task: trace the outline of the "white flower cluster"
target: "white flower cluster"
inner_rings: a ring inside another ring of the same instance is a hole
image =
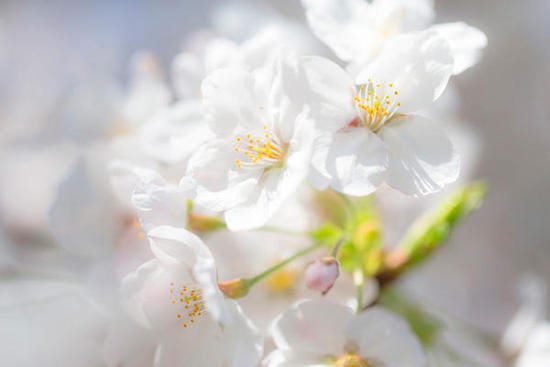
[[[421,367],[428,364],[420,341],[405,320],[380,305],[369,306],[379,295],[370,270],[349,271],[335,259],[346,235],[336,236],[330,257],[312,234],[326,217],[338,214],[319,200],[319,194],[328,192],[334,198],[348,203],[376,192],[394,190],[409,196],[423,196],[440,191],[459,177],[459,149],[444,132],[452,111],[442,102],[434,106],[452,78],[475,64],[487,42],[483,32],[464,23],[432,24],[434,14],[432,0],[302,0],[308,27],[278,15],[264,18],[248,9],[226,9],[217,16],[218,32],[199,33],[173,61],[173,88],[164,81],[158,61],[149,53],[138,53],[133,61],[131,91],[121,103],[107,138],[92,144],[60,185],[56,199],[49,212],[49,223],[59,245],[68,253],[80,259],[87,288],[86,307],[94,308],[94,319],[81,322],[95,325],[102,335],[97,363],[83,363],[77,358],[95,350],[96,344],[74,352],[70,365],[145,367],[322,367]],[[70,295],[80,293],[67,285],[52,284],[52,293]],[[230,24],[240,29],[238,41],[222,31]],[[81,324],[67,325],[67,336],[77,335]],[[374,264],[381,252],[370,250],[368,264]],[[365,239],[372,227],[358,226]],[[19,286],[32,294],[33,283]],[[77,337],[64,341],[69,348]],[[75,309],[66,314],[72,320]]]

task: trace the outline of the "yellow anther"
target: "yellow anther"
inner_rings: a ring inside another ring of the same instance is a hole
[[[384,89],[377,89],[382,87],[381,83],[373,84],[372,79],[368,79],[368,83],[364,85],[359,86],[357,94],[353,97],[358,113],[357,119],[362,122],[364,126],[376,132],[382,127],[391,116],[396,113],[396,109],[401,105],[394,97],[398,95],[398,91],[394,90],[389,91],[385,89],[383,94],[380,92]],[[387,85],[391,88],[393,88],[394,84],[389,82]]]
[[[235,160],[235,163],[238,168],[245,168],[250,164],[259,164],[261,161],[262,167],[268,166],[279,163],[284,157],[284,151],[276,139],[273,138],[271,132],[266,132],[260,136],[254,136],[250,133],[245,134],[247,139],[245,145],[243,142],[234,149],[235,152],[243,154],[247,158],[244,162]],[[268,130],[268,124],[263,124],[262,126],[264,130]]]
[[[203,314],[198,315],[199,310],[204,309],[204,305],[202,299],[202,291],[199,289],[195,289],[191,288],[188,294],[188,287],[185,285],[183,285],[179,293],[183,296],[178,301],[184,305],[176,306],[177,308],[182,307],[179,312],[176,313],[176,319],[183,322],[181,325],[186,328],[192,324],[197,323],[197,316],[201,316]],[[177,299],[172,299],[169,301],[173,304],[177,304]],[[190,302],[194,302],[191,305],[193,306],[191,311],[189,313]],[[188,311],[181,312],[182,309],[186,309]],[[172,288],[169,290],[173,292]]]

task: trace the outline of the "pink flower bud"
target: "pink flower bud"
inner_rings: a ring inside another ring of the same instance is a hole
[[[305,280],[307,287],[313,290],[319,291],[324,295],[331,289],[339,275],[339,262],[333,257],[324,257],[308,264],[305,271]]]

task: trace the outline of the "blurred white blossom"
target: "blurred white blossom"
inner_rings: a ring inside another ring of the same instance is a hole
[[[356,316],[350,308],[326,301],[306,301],[297,303],[274,320],[272,333],[277,349],[268,356],[263,365],[271,367],[294,365],[299,366],[336,366],[340,367],[353,366],[385,365],[392,366],[425,366],[425,360],[420,343],[409,328],[406,322],[390,312],[380,307],[373,307]]]

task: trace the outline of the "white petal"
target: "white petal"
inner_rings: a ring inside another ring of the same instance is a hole
[[[269,95],[269,100],[265,118],[272,123],[276,131],[283,141],[288,142],[293,136],[297,117],[304,109],[304,104],[308,86],[305,82],[304,77],[303,67],[296,57],[292,55],[282,57],[275,63],[273,78],[271,84]]]
[[[155,366],[162,367],[185,367],[189,366],[204,367],[226,367],[227,354],[224,350],[224,345],[222,339],[223,335],[223,331],[219,325],[214,321],[203,316],[197,323],[187,328],[183,328],[179,322],[175,322],[173,327],[163,333],[160,341]]]
[[[108,183],[103,180],[105,173],[96,175],[90,167],[90,162],[81,158],[59,186],[58,191],[59,193],[50,209],[49,216],[50,227],[59,245],[72,252],[86,256],[102,256],[110,253],[115,239],[116,229],[115,222],[116,207],[113,203],[113,199],[109,191]]]
[[[134,189],[132,196],[132,201],[139,213],[139,216],[142,227],[146,232],[160,225],[171,225],[184,227],[187,222],[186,198],[188,195],[176,186],[165,181],[159,174],[154,171],[143,169],[137,169],[135,173],[139,176],[140,180]]]
[[[232,300],[227,300],[227,307],[231,315],[233,321],[230,326],[226,328],[224,335],[226,348],[229,350],[228,367],[253,367],[257,366],[263,351],[263,338],[255,326],[246,316],[238,304]]]
[[[172,79],[178,96],[182,99],[199,98],[200,96],[201,83],[206,73],[204,64],[200,58],[196,54],[188,52],[182,52],[174,58],[172,65]]]
[[[432,26],[431,29],[436,30],[440,35],[446,39],[450,46],[454,61],[453,75],[459,74],[477,63],[481,56],[481,51],[487,46],[487,38],[484,32],[463,22],[458,22],[454,23],[448,23]]]
[[[196,281],[201,287],[203,299],[206,307],[212,317],[218,322],[225,324],[232,322],[231,315],[228,311],[226,305],[224,298],[217,286],[217,277],[215,263],[214,259],[209,249],[199,237],[188,231],[182,228],[166,226],[160,226],[147,233],[151,240],[151,248],[155,254],[163,263],[163,265],[180,264],[185,264],[182,270],[191,270]]]
[[[402,113],[414,112],[427,107],[440,96],[444,90],[453,71],[453,59],[448,42],[435,31],[426,31],[396,36],[390,40],[380,55],[357,76],[356,83],[364,85],[370,78],[375,83],[387,84],[393,83],[399,94],[396,98],[400,102],[401,106],[398,111]]]
[[[327,169],[332,178],[331,185],[334,189],[349,195],[358,196],[364,196],[373,192],[384,180],[388,158],[385,145],[376,135],[366,128],[360,127],[357,127],[344,130],[334,134],[334,138],[327,157]]]
[[[192,268],[197,260],[197,255],[205,245],[199,237],[188,231],[182,228],[178,228],[170,226],[158,226],[148,232],[148,236],[150,240],[151,248],[156,257],[165,265],[178,265],[182,264],[190,269]]]
[[[423,117],[411,115],[397,118],[382,128],[378,134],[388,147],[389,161],[386,182],[394,188],[406,194],[413,195],[424,195],[438,191],[448,184],[456,180],[459,173],[459,158],[451,142],[435,123]]]
[[[307,177],[311,158],[313,143],[313,137],[311,136],[312,124],[304,115],[297,118],[295,135],[290,142],[283,167],[273,167],[264,172],[258,183],[257,191],[257,199],[250,204],[240,206],[226,212],[225,217],[228,227],[232,230],[242,230],[256,228],[265,224],[291,195],[296,192],[299,186]]]
[[[334,51],[339,58],[345,61],[351,61],[355,59],[365,59],[369,50],[369,44],[363,40],[370,38],[372,31],[370,23],[369,5],[366,1],[358,0],[301,0],[306,11],[306,15],[309,24],[315,34]]]
[[[331,180],[331,176],[327,169],[327,162],[329,153],[334,139],[334,132],[327,132],[317,131],[314,140],[314,142],[311,163],[311,168],[308,177],[309,182],[315,189],[320,191],[326,189],[330,184]]]
[[[163,163],[172,164],[178,163],[186,159],[200,147],[207,140],[212,138],[213,134],[204,119],[204,115],[201,102],[196,100],[181,102],[166,109],[147,122],[140,131],[140,139],[143,145],[144,152]]]
[[[135,271],[130,273],[122,279],[120,291],[121,290],[122,303],[124,308],[132,318],[142,326],[148,328],[152,328],[154,323],[151,321],[149,316],[145,309],[146,296],[145,289],[150,279],[161,272],[159,261],[155,259],[142,265]]]
[[[288,41],[288,30],[284,30],[274,24],[270,24],[264,27],[256,34],[241,45],[240,52],[240,60],[247,70],[255,70],[270,66],[281,53],[285,43]]]
[[[259,124],[258,121],[262,121],[261,108],[267,100],[265,93],[256,85],[256,81],[250,73],[238,68],[226,68],[216,70],[205,79],[202,84],[202,91],[207,120],[212,130],[221,136],[231,132],[239,125],[246,127],[252,125]]]
[[[391,32],[402,33],[424,29],[431,23],[435,15],[433,7],[433,0],[374,0],[372,8],[373,17],[377,20],[379,19],[377,26],[382,31],[382,35],[390,33],[388,36],[392,36]]]
[[[310,353],[321,356],[331,355],[338,356],[344,351],[344,346],[346,341],[345,334],[346,327],[353,314],[350,308],[323,300],[305,300],[295,304],[281,315],[274,320],[271,333],[278,348],[284,351],[292,351],[292,353]]]
[[[398,367],[423,367],[426,363],[420,343],[411,330],[406,321],[380,307],[375,306],[360,314],[349,322],[347,331],[348,341],[359,348],[359,353],[363,358],[375,360],[385,366]]]
[[[527,340],[526,345],[519,357],[516,366],[519,367],[543,367],[548,366],[550,359],[550,322],[541,322],[533,331]]]
[[[323,356],[316,356],[295,354],[287,352],[286,353],[280,350],[275,350],[268,355],[262,362],[262,367],[331,367],[332,364],[323,363]]]
[[[331,61],[325,58],[312,56],[300,58],[306,75],[309,96],[307,102],[311,109],[311,116],[314,120],[316,125],[319,129],[332,132],[337,130],[344,126],[353,119],[356,115],[353,98],[355,95],[355,88],[353,82],[347,72]]]
[[[238,53],[238,46],[233,42],[227,39],[221,38],[214,38],[208,42],[205,48],[205,64],[206,72],[209,73],[219,68],[230,66],[232,62],[236,57]]]
[[[92,367],[104,364],[100,362],[102,336],[106,325],[104,316],[85,288],[79,286],[73,281],[69,284],[51,279],[31,280],[30,276],[24,280],[4,277],[0,285],[0,325],[0,340],[3,345],[1,353],[3,366],[33,367],[68,367],[73,366]]]
[[[223,327],[211,319],[202,319],[192,326],[185,329],[181,327],[172,330],[164,335],[161,341],[157,365],[164,367],[185,367],[189,366],[200,367],[257,367],[262,351],[263,340],[243,314],[234,301],[228,301],[228,305],[231,310],[235,322]]]
[[[246,172],[236,169],[233,152],[234,146],[232,139],[210,141],[198,150],[191,158],[188,164],[187,176],[180,181],[180,187],[187,189],[191,187],[196,187],[196,195],[195,200],[198,204],[216,212],[223,211],[248,202],[254,197],[254,191],[257,185],[261,170],[250,170]]]
[[[109,330],[104,343],[102,355],[108,366],[119,366],[150,367],[153,365],[154,357],[157,346],[153,336],[150,330],[142,327],[129,318],[126,314],[116,315],[116,318],[111,322]]]

